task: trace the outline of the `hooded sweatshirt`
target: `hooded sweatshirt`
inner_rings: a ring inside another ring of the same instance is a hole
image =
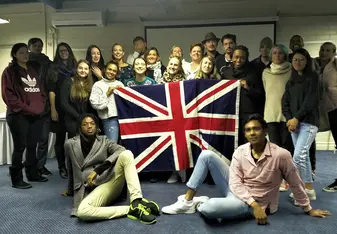
[[[279,65],[272,63],[269,68],[266,68],[263,72],[262,76],[263,84],[265,91],[266,98],[264,112],[264,117],[267,123],[278,122],[285,122],[286,120],[282,113],[282,97],[285,91],[285,87],[287,83],[291,76],[291,63],[286,62]]]
[[[25,115],[35,116],[40,114],[43,112],[46,100],[42,84],[38,76],[39,65],[35,64],[27,63],[28,70],[21,67],[15,63],[11,63],[4,71],[2,75],[2,97],[4,101],[7,106],[7,114],[14,113],[21,113]]]

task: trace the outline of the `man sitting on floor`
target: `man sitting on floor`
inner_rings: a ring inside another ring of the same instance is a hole
[[[201,152],[193,172],[187,185],[188,189],[186,194],[178,197],[178,201],[171,205],[162,208],[162,212],[167,214],[190,213],[194,213],[197,209],[207,221],[213,220],[214,221],[219,218],[226,219],[240,218],[247,217],[253,214],[258,224],[267,224],[267,214],[271,214],[276,212],[278,207],[279,191],[279,187],[283,178],[288,182],[296,200],[306,213],[314,217],[325,217],[331,215],[330,211],[315,210],[310,206],[310,202],[305,190],[304,185],[299,176],[296,168],[288,151],[266,140],[267,129],[267,125],[265,121],[260,115],[255,114],[250,116],[244,125],[245,136],[249,142],[241,146],[234,152],[232,161],[230,167],[217,155],[214,152],[206,150]],[[203,182],[209,170],[217,187],[224,197],[220,198],[195,197],[198,188]]]
[[[110,140],[105,136],[99,136],[98,122],[96,117],[90,114],[86,114],[79,119],[79,134],[65,143],[65,152],[67,159],[70,159],[70,166],[68,166],[69,176],[70,183],[73,181],[73,204],[72,215],[86,221],[108,219],[116,218],[127,215],[131,219],[138,220],[146,224],[151,224],[156,222],[155,215],[159,215],[159,207],[155,202],[149,201],[143,198],[132,152]],[[125,179],[130,196],[130,206],[110,206],[120,195],[124,185]],[[68,191],[71,195],[72,191]]]

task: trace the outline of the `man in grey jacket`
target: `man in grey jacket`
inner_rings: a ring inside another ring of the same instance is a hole
[[[159,215],[159,206],[154,202],[143,199],[139,180],[132,152],[110,140],[105,136],[99,136],[98,121],[94,115],[90,114],[85,114],[79,119],[78,128],[78,135],[68,140],[65,144],[65,154],[68,161],[69,182],[74,185],[69,188],[74,191],[68,191],[69,195],[73,193],[73,202],[72,215],[87,221],[109,219],[125,216],[146,224],[152,224],[156,222],[155,215]],[[121,194],[125,181],[130,195],[130,206],[110,206]]]

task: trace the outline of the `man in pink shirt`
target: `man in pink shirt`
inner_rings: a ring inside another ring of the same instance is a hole
[[[227,165],[224,160],[213,152],[208,150],[202,151],[197,161],[195,168],[191,177],[187,184],[188,189],[185,195],[179,196],[177,202],[171,205],[162,208],[162,212],[167,214],[190,213],[195,213],[197,209],[207,221],[208,220],[241,218],[253,215],[259,224],[264,225],[268,223],[267,214],[271,214],[277,211],[279,195],[279,188],[283,178],[288,182],[296,200],[300,207],[309,215],[315,217],[324,217],[332,215],[329,211],[317,210],[312,209],[309,199],[305,191],[304,184],[299,176],[296,168],[288,151],[266,140],[267,129],[267,125],[265,121],[260,115],[255,114],[250,116],[244,125],[245,136],[249,142],[241,146],[234,152],[231,165]],[[203,182],[209,170],[217,187],[224,197],[219,198],[195,197],[198,188]]]

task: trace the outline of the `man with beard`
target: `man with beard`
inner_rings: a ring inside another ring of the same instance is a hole
[[[205,35],[205,38],[202,42],[203,46],[204,44],[205,52],[205,56],[210,56],[216,59],[221,55],[217,50],[218,43],[220,39],[221,38],[217,38],[215,34],[212,32],[210,32]]]
[[[87,221],[110,219],[126,216],[131,219],[140,221],[145,224],[152,224],[156,222],[155,215],[159,215],[159,207],[155,202],[149,201],[143,198],[134,159],[132,152],[110,140],[105,136],[98,135],[99,131],[97,118],[91,114],[85,114],[79,118],[78,127],[78,135],[68,140],[65,144],[65,153],[68,160],[69,182],[73,181],[73,201],[72,216],[76,216],[80,219]],[[130,206],[111,206],[121,194],[125,182],[126,182],[130,197]]]
[[[230,34],[225,34],[221,39],[221,41],[223,45],[224,50],[224,54],[216,59],[216,67],[218,71],[222,78],[223,79],[225,78],[224,73],[225,75],[225,70],[232,66],[232,56],[234,49],[236,46],[236,35]]]

